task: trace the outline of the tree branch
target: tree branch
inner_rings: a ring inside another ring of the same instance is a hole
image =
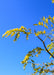
[[[48,55],[49,53],[51,57],[52,56],[53,59],[54,57],[48,50],[46,47],[46,46],[43,40],[38,36],[37,35],[38,39],[40,39],[41,40],[44,46],[44,47],[48,53]]]

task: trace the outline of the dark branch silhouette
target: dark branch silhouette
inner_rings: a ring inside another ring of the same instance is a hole
[[[50,53],[46,47],[46,46],[43,40],[38,36],[37,35],[38,39],[40,39],[41,40],[43,44],[45,49],[50,55],[50,57],[51,55],[53,59],[54,57],[52,54],[53,53]]]

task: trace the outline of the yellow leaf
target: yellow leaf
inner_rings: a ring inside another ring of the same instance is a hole
[[[18,28],[16,28],[11,31],[18,31]]]
[[[24,64],[26,62],[23,61],[20,63]]]
[[[48,49],[49,52],[51,49]]]
[[[42,27],[43,26],[43,22],[41,22]]]
[[[17,38],[19,38],[20,34],[20,32],[17,33]]]
[[[49,46],[51,45],[47,45],[47,49]]]
[[[26,34],[26,38],[28,41],[28,34]]]
[[[52,3],[54,3],[54,0],[52,0]]]
[[[21,28],[17,29],[19,30],[17,31],[24,32],[26,28],[25,29],[22,25]]]
[[[6,31],[5,34],[9,33],[9,31]]]
[[[52,19],[50,15],[48,18],[48,19]]]
[[[48,24],[48,20],[47,17],[45,22]]]
[[[12,32],[11,37],[14,36],[15,32]]]
[[[40,34],[43,32],[41,31],[36,32],[39,34]]]
[[[2,37],[3,37],[7,34],[3,34]]]
[[[30,56],[26,55],[23,61],[26,61],[30,58],[28,57]]]
[[[42,53],[40,52],[42,51],[38,51],[38,54]]]
[[[53,56],[48,57],[51,58]]]
[[[24,29],[26,27],[22,26],[20,27]]]
[[[54,15],[53,17],[53,22],[54,20]]]
[[[27,32],[28,36],[31,32]]]
[[[39,24],[32,24],[36,26]]]
[[[7,34],[5,33],[1,36],[3,37]]]
[[[24,67],[24,71],[27,64],[24,64],[24,65],[23,69]]]
[[[45,17],[44,16],[42,20],[45,21]]]
[[[52,23],[51,26],[52,27],[53,27]]]
[[[43,33],[44,34],[47,32],[44,30]]]
[[[1,36],[3,37],[10,32],[8,31],[7,31]]]
[[[16,40],[17,39],[12,40],[15,42]]]
[[[37,31],[39,32],[35,33],[35,36],[37,36],[41,34],[43,34],[43,32],[41,31]]]
[[[19,38],[20,34],[17,34],[17,38]]]
[[[18,31],[22,31],[21,27],[20,29],[19,27]]]
[[[42,73],[45,73],[43,70]]]
[[[7,37],[12,33],[10,32],[6,35],[8,36],[4,36]]]
[[[44,27],[48,29],[48,27],[45,23],[44,26]]]
[[[38,34],[40,33],[35,33],[36,36],[40,35]]]
[[[26,54],[25,59],[29,58],[28,54],[27,56]]]
[[[39,20],[38,24],[41,25],[41,22]]]

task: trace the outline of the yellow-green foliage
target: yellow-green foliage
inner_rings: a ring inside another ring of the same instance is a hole
[[[8,37],[9,35],[11,35],[11,37],[15,35],[15,38],[14,41],[16,41],[19,37],[21,32],[23,32],[24,34],[26,34],[26,38],[28,40],[28,35],[30,35],[31,34],[31,29],[29,29],[28,30],[24,26],[21,26],[20,28],[14,28],[14,29],[9,30],[4,33],[2,36],[3,38],[5,36],[5,37]],[[29,32],[28,32],[29,31]],[[15,34],[16,34],[16,35]]]
[[[54,0],[52,0],[52,3],[54,3]]]
[[[21,63],[24,64],[24,70],[26,66],[30,62],[33,68],[34,72],[32,75],[36,75],[37,72],[39,72],[40,73],[40,75],[43,73],[48,73],[48,72],[52,72],[53,73],[53,70],[52,71],[49,69],[50,66],[54,65],[54,61],[52,61],[51,63],[45,63],[43,65],[35,63],[35,60],[32,59],[32,57],[34,57],[34,56],[38,57],[41,54],[42,51],[46,51],[44,49],[42,49],[40,47],[38,47],[32,50],[33,50],[28,52],[28,54],[25,57],[24,60]],[[38,31],[36,32],[36,31],[34,31],[35,36],[38,36],[42,34],[43,35],[43,34],[46,35],[46,38],[49,38],[51,40],[51,44],[49,44],[47,46],[48,51],[50,51],[51,54],[54,55],[54,51],[53,50],[54,50],[54,43],[53,43],[54,39],[50,37],[49,35],[52,35],[52,37],[53,37],[54,34],[53,34],[54,28],[53,28],[53,24],[54,24],[54,16],[52,17],[50,16],[46,18],[44,17],[41,19],[43,22],[41,22],[39,21],[38,24],[34,24],[35,26],[38,26],[39,25],[39,26],[41,25],[41,26],[44,26],[44,28],[49,29],[50,26],[53,29],[48,33],[46,31],[45,29],[43,31]],[[51,22],[51,24],[49,24],[49,21]],[[49,57],[51,58],[52,56]],[[53,51],[51,52],[51,50]],[[28,54],[30,54],[28,55]],[[48,34],[48,35],[47,34]],[[45,41],[45,40],[44,40]]]
[[[53,27],[53,26],[51,23],[51,26],[49,23],[50,20],[52,24],[53,22],[54,25],[54,16],[52,17],[50,16],[46,18],[44,17],[41,18],[42,22],[39,21],[38,24],[34,24],[32,25],[38,26],[39,25],[43,26],[48,29],[49,24],[50,26]]]
[[[36,30],[34,30],[34,33],[30,31],[32,30],[30,29],[28,29],[23,26],[19,27],[21,28],[16,28],[9,30],[8,30],[1,36],[4,37],[9,37],[7,36],[11,35],[11,37],[15,35],[14,41],[15,41],[20,37],[20,33],[26,34],[26,38],[28,41],[28,37],[30,34],[35,34],[36,37],[40,39],[39,40],[43,43],[48,39],[52,42],[46,46],[48,47],[45,47],[44,46],[45,49],[40,48],[42,47],[37,47],[27,53],[27,54],[24,58],[21,63],[25,66],[23,68],[25,69],[27,64],[31,63],[29,64],[31,64],[34,71],[35,72],[31,75],[36,75],[37,72],[41,73],[39,74],[51,72],[53,73],[54,72],[50,70],[49,67],[50,66],[54,65],[54,64],[53,60],[51,63],[43,63],[42,65],[40,64],[35,63],[36,60],[33,59],[34,56],[37,57],[41,54],[41,52],[46,50],[46,48],[48,48],[47,49],[50,53],[51,54],[50,57],[50,59],[53,55],[54,57],[54,50],[53,52],[54,48],[54,32],[53,34],[54,30],[54,25],[53,27],[54,23],[54,16],[52,17],[50,16],[46,18],[44,17],[41,18],[41,21],[40,21],[36,24],[33,25],[37,27],[38,26],[42,26],[43,28],[43,32],[40,28],[40,30],[36,32]],[[42,35],[46,37],[44,40],[41,40],[40,36]],[[48,31],[49,29],[49,32],[46,31]],[[51,29],[52,30],[50,30],[50,29]]]
[[[39,36],[41,34],[45,34],[46,33],[45,29],[44,31],[41,31],[35,32],[35,36]]]

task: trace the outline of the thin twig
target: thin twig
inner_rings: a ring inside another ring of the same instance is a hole
[[[43,40],[38,36],[37,35],[38,39],[40,39],[41,40],[43,44],[45,49],[50,55],[50,57],[51,55],[53,59],[54,57],[51,53],[50,53],[46,47],[46,46]]]

